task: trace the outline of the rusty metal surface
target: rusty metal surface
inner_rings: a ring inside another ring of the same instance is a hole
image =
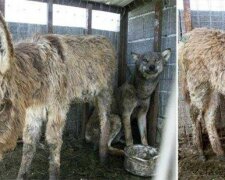
[[[144,177],[154,176],[154,174],[156,163],[158,156],[158,150],[155,148],[149,146],[143,145],[132,145],[134,146],[129,146],[124,149],[125,153],[125,155],[124,166],[127,171],[133,174],[140,176],[146,176]]]

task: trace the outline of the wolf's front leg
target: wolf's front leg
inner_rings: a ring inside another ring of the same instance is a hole
[[[144,112],[138,114],[138,126],[140,134],[141,139],[141,143],[145,145],[148,145],[147,138],[146,123],[146,117],[147,113],[142,113]]]
[[[146,118],[149,106],[149,99],[145,104],[141,106],[141,108],[138,113],[138,126],[140,134],[141,139],[141,143],[145,145],[148,145],[147,136],[147,130],[146,126],[147,120]]]
[[[132,113],[130,112],[123,112],[122,119],[123,119],[123,123],[125,134],[125,136],[126,146],[133,145],[133,140],[131,126],[130,118]]]

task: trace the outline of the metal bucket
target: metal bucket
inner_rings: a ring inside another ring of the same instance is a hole
[[[126,147],[125,147],[124,151],[125,153],[125,157],[124,166],[127,171],[135,175],[148,177],[150,176],[154,176],[156,163],[158,157],[158,153],[157,149],[146,145],[134,145]]]

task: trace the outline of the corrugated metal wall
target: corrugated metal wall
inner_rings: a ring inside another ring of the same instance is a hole
[[[168,48],[172,48],[172,55],[169,61],[165,67],[164,71],[160,78],[159,95],[159,106],[157,138],[157,142],[159,142],[161,137],[162,128],[164,123],[163,122],[165,118],[165,114],[166,108],[171,91],[171,87],[175,81],[176,65],[176,0],[165,0],[164,3],[163,13],[162,36],[162,50]],[[154,13],[155,5],[155,1],[151,1],[153,2],[148,3],[141,7],[137,8],[129,13],[128,28],[128,41],[127,62],[130,69],[134,69],[134,65],[131,58],[131,52],[143,53],[147,51],[152,50],[153,52],[154,28],[154,23],[155,11]]]

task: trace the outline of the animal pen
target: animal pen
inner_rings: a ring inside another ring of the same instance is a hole
[[[167,105],[171,92],[172,85],[175,81],[176,69],[176,0],[92,0],[88,1],[84,0],[34,0],[30,1],[20,0],[0,0],[0,10],[4,15],[9,27],[14,43],[31,37],[36,34],[46,34],[50,33],[58,34],[81,35],[89,34],[96,35],[102,35],[108,38],[112,43],[116,51],[118,68],[117,77],[118,81],[115,87],[121,86],[126,80],[131,78],[135,66],[132,60],[131,52],[142,53],[149,51],[160,51],[170,47],[172,51],[171,57],[165,66],[158,85],[151,98],[151,102],[147,117],[147,132],[149,146],[160,147],[162,131],[164,124]],[[109,166],[107,167],[100,165],[97,152],[92,146],[84,142],[86,124],[92,110],[91,104],[79,104],[71,103],[70,110],[67,115],[67,120],[64,132],[64,141],[61,153],[61,179],[83,178],[110,179],[138,178],[124,171],[123,164],[123,158],[111,156],[109,158]],[[21,159],[22,145],[20,140],[15,150],[7,154],[2,164],[0,162],[0,179],[11,179],[16,177]],[[42,141],[39,146],[40,152],[35,155],[34,163],[31,168],[31,179],[47,179],[48,175],[48,166],[47,162],[48,152]]]
[[[192,139],[192,124],[189,113],[189,108],[184,100],[184,97],[182,93],[182,79],[179,75],[179,95],[178,102],[179,100],[178,112],[179,112],[178,116],[179,150],[179,176],[182,179],[197,178],[223,179],[225,175],[224,172],[224,164],[213,158],[213,153],[209,150],[210,146],[209,140],[206,131],[205,127],[203,127],[203,145],[206,150],[208,161],[204,162],[200,162],[196,157],[193,146]],[[204,27],[208,28],[213,29],[225,30],[224,22],[225,14],[225,6],[224,1],[203,0],[178,0],[178,29],[179,41],[185,41],[184,35],[193,29],[198,28]],[[220,139],[224,148],[224,120],[225,116],[224,111],[225,106],[224,101],[224,97],[221,96],[221,103],[219,107],[218,107],[216,123],[217,128]]]

